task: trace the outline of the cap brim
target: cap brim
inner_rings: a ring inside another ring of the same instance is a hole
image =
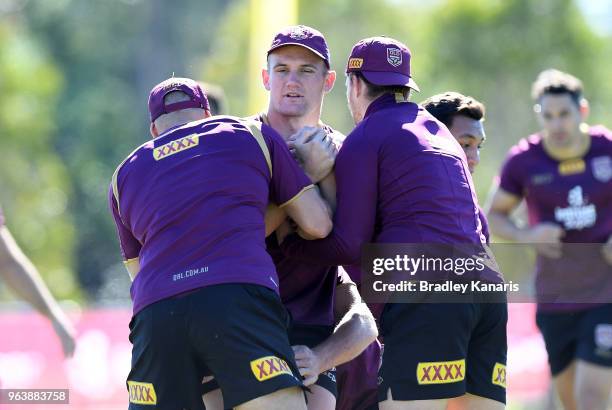
[[[415,91],[420,92],[419,88],[415,81],[410,77],[402,74],[389,72],[371,71],[360,71],[367,80],[373,84],[377,85],[386,86],[401,86],[408,87],[415,90]]]
[[[301,43],[293,42],[286,42],[273,47],[269,49],[267,53],[268,55],[275,50],[285,46],[293,45],[295,46],[299,46],[307,49],[322,59],[325,63],[328,68],[330,68],[330,64],[328,60],[321,53],[314,49]]]

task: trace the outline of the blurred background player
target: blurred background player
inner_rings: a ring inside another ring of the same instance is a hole
[[[499,187],[494,191],[489,217],[492,232],[499,237],[534,245],[538,254],[536,273],[536,288],[539,298],[536,321],[545,341],[551,371],[556,389],[565,409],[605,409],[610,396],[612,383],[612,304],[568,303],[576,301],[572,296],[555,304],[543,298],[563,281],[602,290],[610,301],[610,268],[612,261],[612,133],[602,126],[590,127],[584,123],[588,114],[588,104],[583,95],[582,82],[572,75],[552,69],[540,73],[532,88],[532,96],[535,102],[534,109],[542,130],[521,141],[511,149],[500,173]],[[518,228],[509,217],[523,198],[526,202],[529,216],[529,227]],[[569,243],[588,243],[599,244],[588,248],[573,248]],[[593,250],[587,262],[579,253]]]
[[[356,265],[360,264],[361,246],[366,243],[470,243],[477,247],[482,247],[482,236],[477,217],[477,201],[463,152],[448,130],[421,107],[409,101],[410,90],[418,88],[410,73],[410,50],[399,41],[384,36],[360,40],[353,48],[347,64],[347,98],[356,127],[347,137],[336,159],[336,175],[338,187],[337,207],[332,233],[325,239],[307,243],[294,235],[288,236],[281,245],[284,251],[297,258],[311,258],[322,263]],[[493,383],[496,370],[505,371],[505,356],[489,349],[490,344],[506,346],[505,311],[492,304],[484,308],[478,304],[387,303],[379,314],[385,346],[379,377],[378,401],[381,409],[444,409],[449,398],[477,391],[472,408],[500,409],[505,406],[505,382]],[[482,280],[500,283],[502,278],[492,274]]]
[[[292,158],[283,140],[270,128],[257,122],[219,116],[211,117],[205,93],[195,81],[184,78],[170,78],[152,89],[149,100],[153,141],[147,142],[130,154],[113,175],[109,199],[125,262],[133,281],[131,290],[134,314],[130,327],[130,340],[133,344],[132,367],[128,379],[131,408],[152,404],[165,409],[202,408],[201,383],[203,375],[212,373],[223,390],[227,406],[242,409],[268,409],[305,408],[302,385],[287,334],[288,317],[278,295],[278,279],[272,262],[264,247],[264,214],[269,199],[276,201],[309,237],[323,237],[331,230],[331,222],[325,205],[310,182]]]
[[[0,278],[19,296],[25,300],[41,314],[49,319],[60,341],[65,356],[69,357],[73,355],[75,347],[75,329],[47,288],[35,267],[19,247],[5,223],[4,216],[0,207]]]
[[[206,82],[199,82],[202,88],[205,92],[209,103],[209,107],[211,115],[227,115],[229,112],[229,107],[226,95],[222,87],[218,85]]]

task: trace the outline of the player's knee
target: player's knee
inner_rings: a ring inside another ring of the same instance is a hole
[[[578,383],[575,390],[575,397],[578,409],[600,409],[604,410],[607,408],[606,404],[610,397],[610,383]]]

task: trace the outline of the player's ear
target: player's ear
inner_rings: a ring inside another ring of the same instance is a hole
[[[154,122],[153,121],[150,125],[150,133],[153,139],[159,136],[159,134],[157,130]]]
[[[579,107],[580,112],[582,120],[585,121],[590,113],[590,109],[588,101],[584,98],[580,100]]]
[[[332,70],[329,70],[326,75],[325,81],[324,92],[328,92],[332,90],[335,83],[336,77],[336,72]]]
[[[269,80],[269,73],[267,69],[268,68],[263,68],[262,71],[261,76],[262,74],[262,82],[266,90],[270,91]]]

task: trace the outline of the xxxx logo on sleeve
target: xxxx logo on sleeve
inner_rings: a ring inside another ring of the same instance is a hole
[[[251,361],[250,363],[252,371],[257,380],[261,382],[283,374],[293,375],[287,363],[283,360],[275,356],[267,356]]]
[[[503,388],[506,388],[506,366],[502,364],[498,363],[496,363],[493,370],[492,377],[492,383]]]
[[[465,379],[465,359],[460,359],[462,360],[438,362],[424,362],[418,363],[417,370],[417,380],[419,385],[436,384],[443,384],[459,382]]]
[[[147,383],[131,381],[128,380],[129,395],[129,399],[130,403],[136,404],[147,405],[157,405],[157,399],[154,387],[152,383]]]
[[[196,133],[188,136],[170,142],[155,148],[153,151],[153,156],[156,161],[158,161],[167,157],[188,149],[195,147],[199,144],[199,137]]]

